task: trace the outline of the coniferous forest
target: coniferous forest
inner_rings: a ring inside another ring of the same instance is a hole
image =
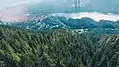
[[[119,6],[119,0],[0,0],[0,67],[119,67]]]
[[[75,32],[75,31],[59,29],[57,30],[39,31],[32,30],[28,30],[21,28],[10,26],[5,25],[1,25],[0,28],[0,67],[119,67],[119,35],[115,35],[99,34],[87,32],[81,33]]]

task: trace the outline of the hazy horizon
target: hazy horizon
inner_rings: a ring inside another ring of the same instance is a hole
[[[15,20],[19,21],[20,20],[28,20],[28,17],[25,15],[31,14],[33,18],[34,17],[37,16],[37,17],[41,15],[39,14],[44,14],[44,15],[48,13],[50,14],[53,13],[75,13],[75,6],[73,0],[2,0],[4,1],[0,0],[1,1],[0,4],[0,20],[8,21],[8,20],[10,21]],[[119,7],[118,7],[119,5],[117,0],[113,1],[101,0],[80,0],[80,3],[78,5],[77,12],[93,12],[106,13],[119,14]]]

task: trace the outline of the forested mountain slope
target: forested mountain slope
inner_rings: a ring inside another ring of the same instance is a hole
[[[78,33],[70,31],[62,30],[53,30],[39,32],[37,31],[27,30],[9,26],[0,26],[0,67],[118,67],[119,59],[119,35],[100,35],[92,34],[87,32],[83,33]]]
[[[45,30],[60,29],[84,29],[93,28],[91,29],[95,28],[99,28],[108,29],[106,28],[116,29],[117,28],[118,30],[119,26],[119,21],[115,21],[103,20],[98,21],[98,22],[90,18],[84,17],[86,18],[76,19],[63,17],[57,16],[50,16],[42,19],[36,20],[30,20],[22,22],[14,23],[6,22],[8,23],[2,22],[0,22],[1,25],[10,25],[19,27],[29,29],[41,30]]]

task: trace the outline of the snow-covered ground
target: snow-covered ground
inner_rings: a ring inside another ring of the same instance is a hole
[[[80,13],[69,13],[71,14],[67,13],[56,13],[51,15],[56,16],[63,16],[68,18],[79,19],[86,17],[94,19],[95,21],[106,20],[115,21],[119,20],[119,15],[110,13],[104,14],[104,13],[90,12],[82,12]]]

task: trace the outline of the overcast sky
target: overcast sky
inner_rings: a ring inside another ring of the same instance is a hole
[[[119,6],[118,8],[119,4],[119,0],[80,0],[80,7],[82,7],[81,10],[85,12],[87,11],[98,12],[114,12],[114,11],[119,13],[118,9],[119,11]],[[5,10],[10,7],[13,7],[17,5],[28,4],[33,4],[33,2],[38,2],[45,1],[49,3],[49,1],[52,3],[56,3],[57,6],[57,3],[55,2],[60,2],[60,0],[4,0],[0,0],[0,10]],[[65,0],[68,1],[74,1],[72,0]],[[64,0],[61,0],[62,1]]]
[[[41,2],[43,0],[0,0],[0,10],[1,10],[11,7],[18,5],[30,3],[35,2]]]

